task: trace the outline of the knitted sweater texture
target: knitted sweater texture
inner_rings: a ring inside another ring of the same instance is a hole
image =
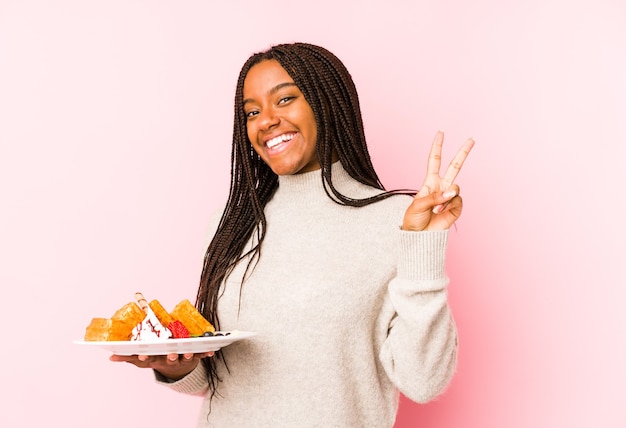
[[[457,338],[455,325],[447,303],[447,278],[444,272],[447,231],[409,232],[400,230],[402,217],[412,198],[400,195],[360,208],[342,206],[332,201],[324,191],[319,170],[308,173],[280,177],[278,190],[265,208],[268,226],[259,261],[242,286],[243,262],[226,281],[218,307],[222,330],[255,331],[258,336],[232,344],[222,349],[229,371],[222,364],[218,368],[222,381],[218,387],[218,395],[209,400],[206,373],[201,364],[185,378],[173,383],[160,382],[179,392],[205,396],[197,427],[239,428],[256,427],[393,427],[400,392],[416,402],[425,402],[440,394],[450,380],[456,367]],[[337,161],[332,168],[333,181],[342,193],[353,198],[363,198],[381,192],[353,180]]]

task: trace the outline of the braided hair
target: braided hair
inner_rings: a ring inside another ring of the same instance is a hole
[[[219,330],[217,311],[221,285],[237,264],[249,256],[247,270],[258,260],[267,224],[263,209],[278,187],[278,177],[254,150],[247,134],[246,117],[243,106],[243,85],[248,72],[254,65],[267,60],[275,60],[285,69],[300,90],[313,111],[317,127],[316,153],[321,167],[321,179],[327,195],[338,204],[361,207],[388,197],[400,191],[385,191],[373,167],[367,148],[357,91],[349,72],[341,61],[332,53],[321,47],[304,43],[274,45],[269,50],[252,55],[243,66],[238,77],[234,102],[234,120],[231,159],[231,180],[228,200],[215,234],[206,251],[196,302],[199,311]],[[363,199],[354,199],[340,193],[333,184],[331,170],[333,151],[349,175],[359,182],[381,190],[381,194]],[[216,358],[223,359],[223,354],[219,351],[214,358],[206,358],[202,360],[207,370],[212,398],[216,391],[219,380],[216,369]],[[245,252],[246,244],[253,242],[252,248]]]

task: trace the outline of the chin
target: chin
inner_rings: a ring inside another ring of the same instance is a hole
[[[297,170],[280,168],[278,169],[272,169],[274,173],[278,175],[279,176],[285,176],[298,174],[301,171]]]
[[[277,165],[271,165],[270,163],[270,167],[274,173],[280,176],[283,175],[293,175],[299,173],[302,169],[302,167],[297,165],[287,165],[283,164]]]
[[[280,176],[283,175],[292,175],[309,172],[317,170],[321,168],[319,163],[308,162],[306,163],[296,161],[296,163],[282,162],[267,163],[274,173]]]

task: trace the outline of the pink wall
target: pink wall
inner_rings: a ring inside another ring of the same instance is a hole
[[[250,53],[277,42],[301,40],[325,45],[345,60],[360,90],[373,159],[388,187],[419,186],[429,144],[437,128],[447,131],[447,155],[469,135],[479,142],[459,179],[466,203],[465,213],[452,233],[449,251],[450,297],[461,336],[459,371],[445,395],[424,407],[403,400],[396,427],[626,427],[623,386],[626,382],[626,298],[623,194],[626,152],[626,5],[618,0],[504,2],[492,0],[473,2],[430,1],[383,3],[316,1],[303,6],[273,1],[18,1],[0,1],[0,248],[4,341],[0,355],[5,393],[0,426],[31,427],[55,423],[63,427],[192,426],[200,402],[153,386],[148,373],[108,362],[106,353],[73,345],[92,316],[108,316],[138,290],[169,305],[194,294],[206,238],[204,231],[208,215],[224,197],[227,189],[233,86],[239,67]]]

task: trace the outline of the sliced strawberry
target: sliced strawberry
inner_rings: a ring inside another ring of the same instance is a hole
[[[173,336],[173,338],[189,338],[190,334],[188,330],[181,321],[177,320],[175,320],[170,323],[168,327],[171,332]]]

